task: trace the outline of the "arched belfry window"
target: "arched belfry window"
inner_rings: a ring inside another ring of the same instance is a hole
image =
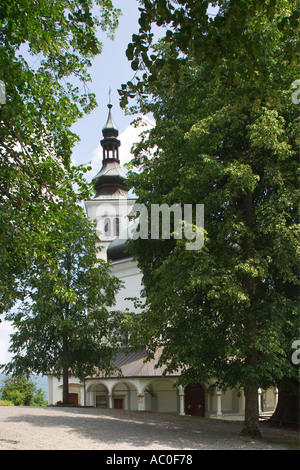
[[[103,148],[103,158],[104,160],[109,159],[113,159],[119,161],[119,151],[118,146],[117,144],[108,142],[110,143],[104,143],[102,144]]]
[[[120,233],[120,222],[118,217],[117,216],[114,220],[114,235],[118,237]]]
[[[111,222],[110,218],[105,218],[104,223],[104,235],[106,236],[110,236],[111,234]]]

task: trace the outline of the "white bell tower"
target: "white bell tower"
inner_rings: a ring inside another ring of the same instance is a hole
[[[108,106],[109,111],[107,122],[102,130],[103,138],[100,142],[103,149],[103,153],[102,168],[93,179],[94,187],[96,193],[94,198],[89,201],[85,201],[85,205],[87,216],[92,220],[96,220],[98,234],[101,240],[102,251],[100,255],[102,259],[107,260],[106,252],[109,245],[126,231],[130,222],[127,216],[130,212],[136,200],[129,197],[126,182],[127,177],[120,165],[119,150],[121,143],[117,138],[119,133],[118,129],[113,121],[111,112],[112,106],[110,103]]]

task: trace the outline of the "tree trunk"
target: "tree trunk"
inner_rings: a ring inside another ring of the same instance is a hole
[[[66,333],[63,334],[62,356],[63,381],[63,403],[68,403],[69,387],[69,378],[68,357],[68,338]],[[67,307],[66,309],[66,318],[67,316]]]
[[[69,376],[68,369],[69,368],[65,367],[63,369],[63,403],[68,403],[69,393]]]
[[[299,394],[299,382],[295,379],[296,380],[289,379],[285,379],[287,380],[278,385],[278,401],[276,409],[274,413],[270,419],[270,422],[279,425],[286,425],[299,426],[299,403],[300,399]]]
[[[63,403],[69,403],[69,377],[68,358],[68,354],[69,350],[68,345],[68,335],[66,331],[63,334],[62,358],[63,370]],[[70,251],[66,255],[67,275],[67,290],[70,286],[70,274],[71,270]],[[69,302],[67,301],[65,305],[64,312],[64,321],[67,321],[69,317]],[[70,243],[68,246],[70,250]]]
[[[241,434],[253,437],[260,438],[261,434],[259,428],[259,417],[258,394],[258,387],[256,381],[249,382],[249,383],[245,385],[244,389],[245,397],[245,415],[244,426],[242,430]]]

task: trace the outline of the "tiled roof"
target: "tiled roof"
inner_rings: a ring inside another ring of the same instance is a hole
[[[157,351],[154,358],[146,362],[147,357],[147,353],[145,350],[141,350],[127,354],[122,352],[118,353],[115,359],[112,363],[112,366],[121,369],[121,377],[135,377],[139,378],[144,377],[162,377],[165,367],[155,367],[157,364],[162,351],[161,347]],[[118,371],[109,375],[108,376],[102,373],[98,373],[97,377],[115,378],[119,376]],[[168,374],[167,372],[166,376],[178,376],[181,374],[179,373]],[[95,378],[96,376],[92,376]]]

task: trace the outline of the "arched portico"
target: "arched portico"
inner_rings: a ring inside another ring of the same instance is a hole
[[[109,390],[106,385],[98,381],[87,385],[86,390],[86,405],[88,406],[92,406],[104,408],[105,407],[109,407]]]
[[[135,379],[132,380],[124,378],[125,379],[91,379],[86,382],[86,405],[89,406],[103,407],[130,410],[138,410],[138,396],[140,392],[139,380]]]
[[[139,396],[139,405],[138,409],[142,411],[165,412],[169,412],[176,413],[180,412],[180,400],[179,389],[176,383],[176,378],[159,377],[155,378],[149,379],[142,384],[141,388],[141,392]]]
[[[110,399],[110,408],[122,409],[129,410],[137,410],[138,404],[138,388],[136,384],[129,380],[120,380],[116,383],[115,383],[111,390]]]

